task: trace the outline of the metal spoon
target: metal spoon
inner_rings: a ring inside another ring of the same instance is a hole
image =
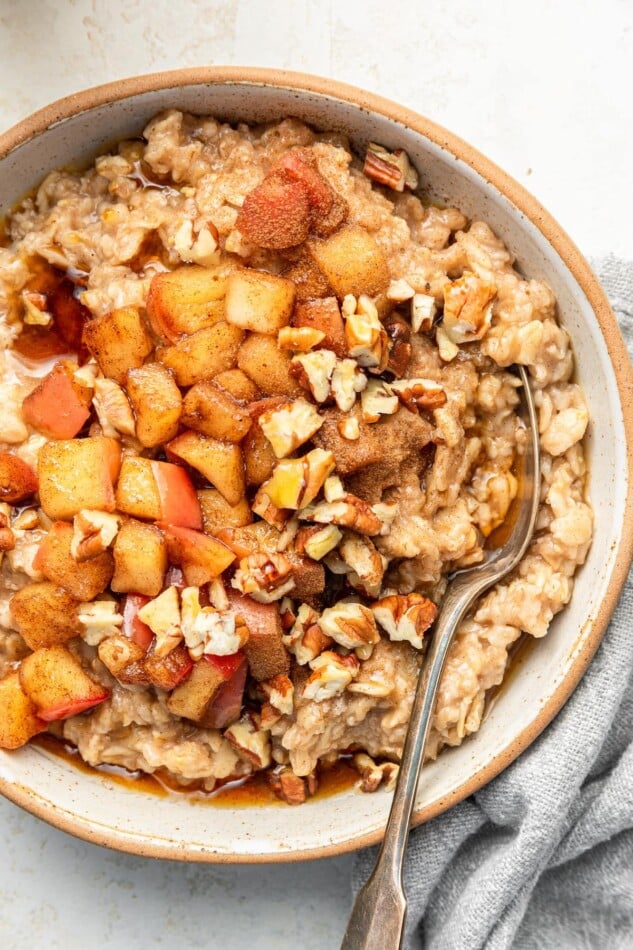
[[[515,568],[525,553],[533,534],[539,504],[540,472],[537,418],[527,374],[522,367],[517,367],[522,384],[521,413],[527,432],[518,508],[512,533],[502,546],[488,552],[482,564],[453,573],[437,620],[431,642],[423,663],[416,691],[398,777],[382,846],[372,875],[357,896],[340,950],[395,950],[401,946],[407,908],[402,879],[403,866],[411,819],[423,756],[444,664],[457,627],[477,597]]]

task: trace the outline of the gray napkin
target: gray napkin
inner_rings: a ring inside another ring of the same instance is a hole
[[[405,947],[429,950],[497,950],[512,947],[516,950],[630,950],[633,946],[633,614],[633,571],[604,639],[584,678],[562,711],[538,740],[513,764],[478,793],[411,833],[405,877],[409,908]],[[629,349],[633,354],[633,265],[613,257],[592,262],[616,312]],[[373,867],[376,851],[372,848],[357,855],[353,877],[354,892],[361,886]]]

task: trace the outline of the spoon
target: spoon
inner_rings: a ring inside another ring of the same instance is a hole
[[[372,875],[357,896],[340,950],[397,950],[401,945],[406,917],[407,903],[402,880],[403,866],[411,819],[424,751],[436,702],[438,689],[447,654],[458,626],[477,597],[515,568],[525,554],[533,534],[539,504],[540,474],[538,428],[535,408],[527,374],[523,367],[517,367],[522,384],[521,414],[527,434],[516,519],[510,535],[502,546],[489,551],[480,565],[454,572],[449,578],[449,584],[420,673],[391,808],[381,849]]]

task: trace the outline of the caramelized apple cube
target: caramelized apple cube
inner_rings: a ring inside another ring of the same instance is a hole
[[[284,249],[297,246],[307,239],[312,217],[308,191],[301,182],[290,181],[281,175],[270,175],[261,184],[247,195],[236,220],[236,228],[251,242],[262,247],[274,249]]]
[[[309,245],[310,251],[320,269],[340,300],[348,294],[374,296],[385,292],[391,279],[386,258],[373,236],[362,227],[353,225],[339,230],[323,241],[311,241]]]
[[[245,494],[244,470],[242,454],[238,445],[226,443],[193,431],[187,431],[170,442],[166,447],[169,452],[184,461],[203,474],[206,479],[219,490],[229,504],[236,506]]]
[[[38,480],[36,475],[29,465],[17,456],[7,452],[0,452],[0,501],[13,505],[23,501],[38,490]]]
[[[59,521],[55,523],[41,543],[33,563],[36,570],[40,571],[50,581],[63,588],[76,600],[85,602],[93,600],[96,596],[104,591],[109,584],[114,570],[114,560],[111,552],[107,550],[88,560],[78,562],[71,556],[71,546],[73,538],[73,528],[69,523]]]
[[[235,506],[229,505],[220,492],[214,488],[198,490],[197,495],[202,513],[204,533],[214,536],[218,530],[229,527],[238,527],[252,523],[252,514],[247,498],[242,498]]]
[[[228,280],[225,305],[226,318],[228,322],[245,329],[260,333],[276,335],[279,329],[289,323],[295,301],[296,291],[293,283],[285,278],[257,270],[246,268],[233,271]]]
[[[162,524],[162,529],[166,538],[169,558],[173,563],[182,567],[184,578],[188,586],[199,587],[219,576],[235,559],[235,553],[218,539],[186,528]]]
[[[347,355],[347,351],[343,319],[336,297],[327,297],[322,299],[308,300],[297,304],[292,320],[293,326],[309,328],[321,331],[324,335],[323,340],[317,344],[316,349],[327,349],[335,352],[338,357],[343,358]]]
[[[240,328],[230,324],[222,320],[211,327],[204,328],[170,346],[158,348],[155,355],[158,361],[173,371],[179,386],[188,387],[204,379],[208,379],[235,366],[239,349],[245,332]]]
[[[38,649],[23,660],[19,669],[19,678],[21,687],[36,707],[38,716],[47,722],[55,721],[71,717],[89,709],[109,698],[109,691],[90,678],[79,662],[65,646],[58,645],[47,648]]]
[[[150,363],[128,372],[126,386],[128,396],[136,417],[136,437],[143,446],[152,447],[160,445],[174,437],[177,433],[182,406],[182,396],[171,371],[159,363]]]
[[[14,594],[10,602],[11,615],[28,647],[32,650],[64,643],[80,634],[82,629],[78,619],[78,601],[60,586],[49,582],[41,582],[29,584]]]
[[[116,592],[133,592],[151,597],[157,596],[163,588],[163,580],[167,566],[167,548],[165,540],[161,532],[156,526],[129,519],[121,525],[113,547],[114,565],[114,573],[111,583],[112,590]]]
[[[204,728],[223,729],[235,722],[240,716],[242,710],[244,690],[248,668],[247,658],[241,651],[233,655],[224,657],[206,656],[202,659],[219,669],[226,678],[209,703],[204,713],[198,721],[199,725]]]
[[[24,421],[51,439],[71,439],[80,431],[90,416],[91,390],[77,382],[73,375],[72,365],[61,360],[22,402],[22,414]]]
[[[236,369],[227,370],[214,377],[214,382],[237,400],[246,402],[250,402],[256,399],[258,395],[258,389],[250,378],[242,371],[242,370]]]
[[[145,651],[138,645],[123,635],[114,635],[103,640],[98,646],[98,654],[99,658],[113,676],[117,677],[122,672],[131,665],[138,664],[144,659]]]
[[[169,523],[197,529],[202,528],[202,517],[199,505],[191,479],[184,469],[176,464],[161,462],[139,457],[126,457],[123,461],[117,486],[116,497],[117,508],[124,513],[139,518],[154,521],[162,520]]]
[[[239,367],[257,386],[265,395],[273,395],[280,394],[295,397],[302,394],[301,388],[290,374],[291,362],[291,356],[280,348],[275,338],[266,334],[252,332],[242,344],[237,355],[237,363]]]
[[[124,307],[91,320],[84,325],[83,337],[84,343],[95,358],[103,374],[121,385],[125,383],[127,371],[142,366],[147,356],[152,352],[153,344],[148,330],[138,309],[134,307]]]
[[[214,438],[235,443],[241,441],[251,426],[250,416],[244,407],[227,392],[210,379],[196,384],[188,391],[184,401],[182,421],[183,425]]]
[[[203,715],[209,703],[225,681],[220,671],[203,659],[196,662],[187,680],[175,688],[167,701],[168,710],[174,715],[195,721],[199,720]]]
[[[268,680],[279,674],[287,674],[290,667],[290,659],[282,640],[282,629],[278,604],[260,604],[249,597],[231,589],[228,593],[231,608],[239,615],[250,633],[244,648],[251,674],[258,681]]]
[[[224,319],[224,302],[228,274],[226,268],[211,268],[192,265],[178,268],[173,271],[155,275],[151,282],[146,304],[149,319],[157,335],[171,342],[175,342],[184,336],[193,334],[199,330],[210,327]]]
[[[114,484],[119,473],[121,454],[120,444],[114,439],[105,437],[86,438],[51,442],[41,447],[38,463],[39,489],[41,507],[49,518],[66,520],[71,519],[83,508],[111,512],[115,510]]]
[[[16,670],[8,673],[0,682],[0,748],[13,750],[25,745],[33,736],[47,729],[47,723],[38,717],[36,707],[21,687],[19,674]]]

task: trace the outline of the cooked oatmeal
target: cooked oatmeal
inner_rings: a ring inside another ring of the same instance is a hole
[[[55,171],[9,216],[0,257],[0,558],[0,747],[15,748],[46,728],[76,745],[86,762],[168,775],[170,782],[213,790],[217,783],[267,768],[275,793],[293,804],[314,791],[320,765],[352,751],[366,792],[393,782],[422,656],[451,571],[480,562],[487,537],[508,518],[517,491],[524,441],[514,363],[528,366],[538,407],[543,476],[537,533],[519,568],[480,600],[457,632],[443,676],[428,751],[431,758],[479,729],[487,691],[502,683],[510,648],[523,633],[540,639],[572,595],[574,573],[586,556],[593,532],[582,440],[589,420],[583,394],[573,381],[573,353],[549,286],[514,270],[512,255],[484,222],[468,220],[458,209],[429,206],[417,197],[418,179],[405,154],[370,146],[363,166],[341,135],[319,134],[295,119],[252,129],[171,111],[155,117],[139,140],[126,141],[84,172]]]

